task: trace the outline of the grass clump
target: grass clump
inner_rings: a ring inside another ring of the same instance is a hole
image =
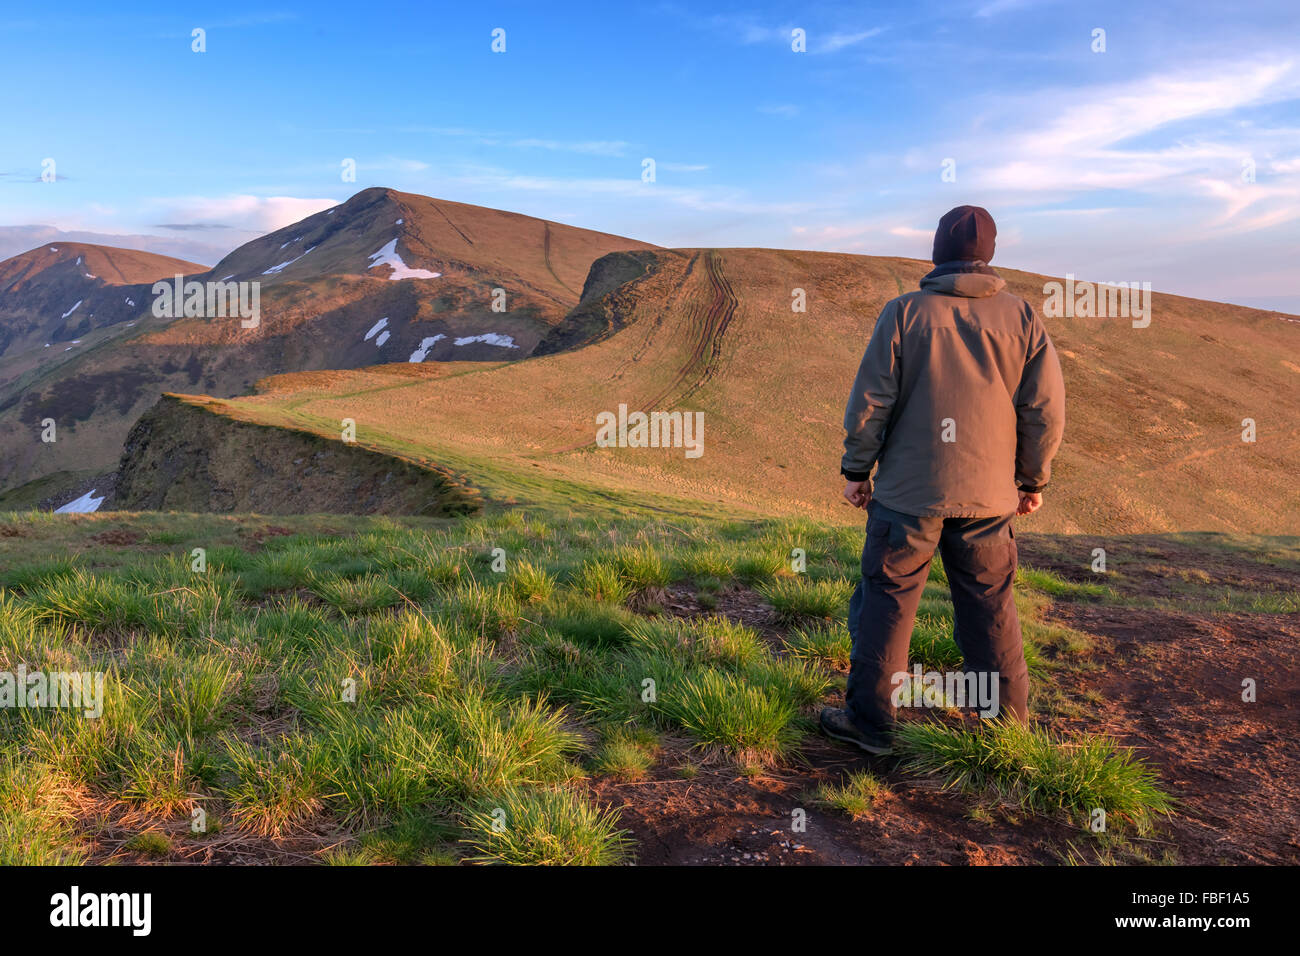
[[[644,779],[654,764],[659,742],[652,732],[621,726],[606,735],[593,761],[593,770],[598,774],[628,781]]]
[[[787,624],[799,624],[814,620],[831,620],[845,616],[854,585],[843,577],[812,581],[802,577],[787,579],[779,579],[760,587],[759,591],[774,609],[779,620]]]
[[[510,573],[508,581],[511,592],[520,603],[525,605],[541,603],[549,599],[556,589],[556,579],[544,568],[525,560],[518,562]]]
[[[885,783],[868,771],[860,771],[849,774],[841,784],[824,784],[815,791],[814,802],[819,805],[839,812],[856,821],[865,817],[872,811],[880,798],[889,793],[889,787]]]
[[[511,789],[492,799],[481,800],[466,816],[465,826],[471,862],[504,864],[601,866],[624,863],[630,858],[630,843],[624,831],[617,828],[615,815],[591,805],[580,793],[560,788],[541,788],[528,790]]]
[[[796,659],[823,664],[838,670],[845,670],[849,667],[852,644],[849,632],[839,625],[818,624],[795,629],[789,633],[783,642],[788,654]]]
[[[658,704],[660,710],[668,719],[688,732],[697,740],[697,746],[719,749],[743,765],[768,766],[790,752],[799,735],[791,725],[796,713],[795,704],[765,688],[754,686],[737,676],[713,668],[685,678],[660,696]]]
[[[633,588],[623,576],[615,563],[605,560],[587,560],[581,566],[574,577],[574,588],[582,595],[595,601],[622,605],[633,593]]]
[[[1112,740],[1090,734],[1069,739],[1004,719],[985,722],[981,732],[929,722],[909,722],[898,725],[895,737],[909,769],[941,777],[947,785],[970,790],[991,790],[1014,804],[1039,813],[1059,813],[1086,826],[1094,810],[1103,809],[1109,820],[1129,821],[1141,832],[1147,831],[1156,815],[1170,812],[1173,800],[1158,787],[1156,774],[1128,751],[1118,752]]]
[[[1052,596],[1068,599],[1080,599],[1096,601],[1112,599],[1116,596],[1110,587],[1101,583],[1072,582],[1050,571],[1020,567],[1016,574],[1016,584],[1025,586]]]
[[[173,846],[171,839],[164,833],[154,830],[146,830],[134,835],[124,843],[124,849],[152,857],[162,857],[171,853]]]

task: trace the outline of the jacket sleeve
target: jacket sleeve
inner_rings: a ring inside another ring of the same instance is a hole
[[[1058,355],[1041,319],[1035,314],[1032,318],[1025,368],[1015,398],[1017,422],[1017,444],[1015,478],[1020,490],[1031,493],[1041,491],[1050,478],[1051,464],[1062,440],[1065,420],[1065,390]]]
[[[876,324],[857,373],[845,412],[844,425],[846,432],[841,469],[842,476],[851,481],[868,481],[881,452],[885,436],[885,430],[898,395],[901,369],[901,334],[899,325],[900,309],[895,300],[885,306]]]

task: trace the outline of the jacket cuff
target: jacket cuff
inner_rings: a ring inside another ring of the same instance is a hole
[[[1037,485],[1021,484],[1019,487],[1019,491],[1023,493],[1030,494],[1041,493],[1045,487],[1045,484]]]
[[[863,472],[853,471],[842,467],[841,474],[846,480],[856,482],[862,482],[870,479],[870,471]]]

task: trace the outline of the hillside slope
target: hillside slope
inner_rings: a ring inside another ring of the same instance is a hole
[[[173,260],[158,264],[158,278],[186,270],[194,281],[260,282],[260,324],[244,329],[238,319],[154,318],[149,286],[140,294],[116,294],[127,313],[97,306],[94,317],[113,324],[86,327],[75,347],[44,349],[37,332],[15,333],[9,355],[0,355],[0,490],[60,472],[114,469],[129,427],[166,392],[203,392],[224,397],[245,393],[256,379],[282,372],[454,359],[500,361],[524,357],[576,304],[591,261],[615,249],[651,249],[645,243],[514,214],[372,187],[344,203],[241,246],[209,271]],[[94,304],[89,299],[60,319],[76,299],[69,287],[33,301],[46,324],[75,321]],[[84,266],[111,272],[93,257],[67,257],[57,273]],[[12,273],[23,282],[32,265],[9,261],[0,265],[0,277]],[[42,443],[40,422],[48,418],[57,422],[58,441]],[[0,315],[21,284],[8,293],[0,280]],[[494,311],[494,290],[503,290],[505,311]],[[118,260],[142,254],[111,250]],[[124,264],[114,274],[136,275]]]
[[[595,283],[567,334],[586,346],[501,367],[459,363],[280,376],[260,385],[263,393],[230,401],[227,415],[337,435],[340,419],[353,418],[362,444],[458,470],[494,500],[629,505],[677,501],[679,508],[859,521],[861,517],[838,502],[842,409],[854,371],[880,308],[890,298],[915,287],[930,265],[914,260],[755,249],[649,251],[618,255],[592,269],[625,277],[621,282]],[[1098,533],[1199,529],[1284,533],[1300,530],[1300,492],[1293,481],[1300,461],[1300,326],[1273,313],[1156,294],[1151,327],[1136,330],[1128,320],[1047,319],[1064,367],[1069,395],[1067,434],[1044,511],[1024,523],[1037,530]],[[704,412],[703,455],[693,459],[681,448],[597,448],[595,417],[624,403],[630,410]],[[1001,269],[1011,289],[1041,308],[1045,277]],[[806,290],[807,312],[791,311],[792,289]],[[1258,441],[1241,441],[1244,418],[1257,421]]]
[[[25,349],[61,346],[95,329],[137,317],[148,303],[148,291],[153,282],[179,274],[192,274],[206,271],[205,266],[170,257],[132,250],[82,243],[57,243],[37,248],[0,262],[0,359]]]
[[[42,246],[0,262],[0,382],[11,380],[38,361],[73,350],[90,333],[138,318],[148,308],[150,286],[159,279],[204,272],[207,267],[187,261],[138,251],[81,243],[59,243]]]
[[[202,512],[251,511],[264,514],[298,514],[325,511],[341,514],[411,514],[438,516],[465,514],[479,510],[478,494],[444,471],[419,467],[386,455],[290,429],[258,426],[204,413],[204,403],[189,397],[168,395],[137,422],[128,436],[111,506],[120,510],[168,510]]]

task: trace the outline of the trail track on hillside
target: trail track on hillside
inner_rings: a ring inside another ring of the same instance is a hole
[[[702,255],[709,286],[709,295],[707,305],[693,297],[688,314],[687,329],[690,336],[690,350],[685,361],[669,384],[645,400],[636,403],[636,408],[643,411],[665,410],[686,400],[715,375],[721,363],[723,338],[735,314],[738,300],[730,283],[723,272],[720,254],[711,250]]]
[[[722,268],[722,257],[713,249],[692,257],[679,289],[687,285],[697,263],[703,261],[708,284],[707,297],[688,293],[684,329],[690,347],[685,359],[670,381],[647,398],[628,402],[629,409],[644,411],[667,411],[682,404],[713,378],[721,366],[724,338],[740,302]],[[610,378],[620,380],[627,368],[643,361],[647,352],[653,352],[654,337],[674,333],[664,332],[662,318],[653,323],[654,332],[640,344],[630,359],[616,368]],[[593,445],[594,439],[555,450],[560,454]]]
[[[549,222],[544,222],[544,231],[543,254],[546,268],[561,286],[576,296],[580,296],[580,292],[573,290],[567,283],[566,284],[554,270],[551,259],[551,246],[552,236]]]

